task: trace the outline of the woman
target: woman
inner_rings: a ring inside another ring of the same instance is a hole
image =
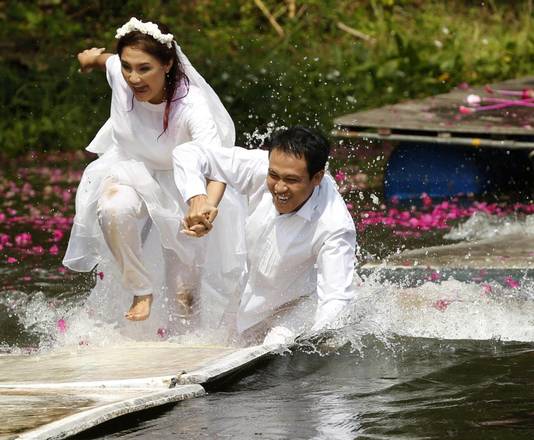
[[[76,271],[90,271],[98,264],[109,249],[120,271],[122,285],[133,297],[126,319],[137,321],[148,319],[156,287],[152,272],[148,267],[142,230],[147,231],[160,243],[165,267],[165,287],[168,292],[176,293],[181,316],[189,313],[194,290],[198,287],[201,266],[211,265],[203,260],[207,245],[222,252],[214,257],[226,263],[212,265],[237,276],[242,269],[242,236],[232,234],[232,240],[224,231],[208,243],[179,234],[181,221],[187,208],[174,183],[172,165],[172,151],[182,143],[193,141],[215,148],[234,145],[235,137],[233,122],[215,93],[191,65],[165,26],[133,18],[117,30],[117,55],[105,53],[103,48],[92,48],[78,54],[81,72],[87,72],[97,68],[104,70],[112,90],[110,118],[87,149],[99,153],[100,157],[88,166],[79,185],[76,200],[76,213],[64,265]],[[206,214],[212,219],[217,215],[217,206],[224,192],[224,183],[208,182],[209,207]],[[230,191],[225,195],[226,203],[234,205],[228,211],[235,218],[225,220],[222,214],[217,222],[233,224],[243,218],[240,198]],[[210,268],[212,282],[219,285],[224,275],[218,277]],[[205,302],[225,303],[220,298]]]

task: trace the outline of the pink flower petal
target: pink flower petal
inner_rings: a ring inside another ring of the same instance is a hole
[[[520,287],[520,282],[516,280],[510,276],[509,276],[505,278],[505,282],[508,287],[512,288],[516,288]]]
[[[440,299],[433,303],[432,306],[433,307],[438,310],[443,312],[444,311],[445,311],[452,301],[447,300],[443,299]]]
[[[66,321],[62,318],[57,321],[56,326],[57,330],[61,333],[65,333],[67,330],[67,325]]]
[[[487,284],[483,284],[482,286],[484,294],[488,294],[492,292],[492,290],[493,290],[491,285],[486,283]]]

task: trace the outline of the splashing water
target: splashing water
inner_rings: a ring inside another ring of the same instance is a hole
[[[111,269],[101,266],[90,282],[84,282],[58,266],[57,255],[62,253],[72,220],[74,186],[80,177],[80,170],[33,166],[17,169],[25,182],[3,176],[0,183],[6,197],[0,210],[0,222],[4,228],[0,236],[0,244],[5,264],[0,271],[8,280],[0,296],[0,309],[6,312],[0,323],[9,335],[0,341],[0,351],[15,351],[20,347],[47,349],[58,346],[110,345],[131,340],[170,340],[186,344],[228,343],[227,337],[210,329],[204,332],[178,326],[167,302],[154,303],[155,321],[133,324],[123,318],[131,300],[114,290],[119,283],[117,274]],[[340,344],[348,342],[357,348],[366,335],[375,335],[375,340],[387,345],[396,335],[445,339],[494,339],[524,341],[534,341],[530,327],[532,280],[525,275],[508,274],[498,281],[486,278],[476,281],[471,273],[461,278],[448,277],[429,273],[414,287],[371,275],[359,289],[360,295],[341,322],[338,334]],[[392,236],[448,228],[446,221],[467,218],[466,222],[453,228],[444,238],[459,240],[473,240],[511,233],[532,234],[534,229],[533,205],[503,206],[475,202],[469,209],[445,200],[435,205],[429,197],[422,195],[422,210],[378,207],[380,211],[365,211],[357,222],[362,234],[368,225],[376,225],[391,231]],[[350,178],[359,173],[357,168],[346,167],[333,172],[342,188],[348,183],[360,191],[362,182]],[[253,132],[248,139],[253,143],[261,143],[277,127],[272,122],[265,133]],[[36,191],[40,179],[47,179],[47,184],[40,195]],[[14,202],[17,198],[26,203],[19,206]]]
[[[476,212],[464,223],[452,228],[444,237],[451,240],[478,240],[491,238],[511,234],[515,234],[534,235],[534,216],[527,216],[522,219],[515,216],[510,216],[502,217],[490,215],[484,212]]]

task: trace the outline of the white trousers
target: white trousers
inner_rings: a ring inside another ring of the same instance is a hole
[[[152,294],[155,290],[149,273],[142,259],[142,243],[140,225],[145,224],[148,219],[148,212],[142,199],[132,187],[109,181],[105,186],[97,205],[97,216],[106,242],[115,259],[121,273],[123,287],[136,296]],[[187,264],[179,259],[174,251],[162,248],[165,270],[165,280],[168,291],[178,293],[185,290],[191,292],[198,286],[199,271],[194,261]]]

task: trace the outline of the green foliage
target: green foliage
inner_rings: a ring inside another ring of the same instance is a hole
[[[481,6],[480,2],[404,0],[308,0],[263,0],[283,32],[279,33],[254,1],[220,0],[187,0],[176,2],[157,0],[100,1],[96,0],[37,0],[25,2],[12,1],[0,2],[0,74],[2,81],[0,92],[0,149],[14,154],[24,149],[77,149],[86,145],[109,114],[109,91],[103,74],[81,75],[77,73],[76,52],[94,46],[114,49],[114,30],[132,16],[163,21],[169,25],[186,53],[219,94],[235,120],[240,143],[245,140],[243,135],[272,121],[278,124],[304,123],[330,130],[335,116],[406,99],[444,92],[462,82],[479,84],[532,73],[534,42],[531,31],[531,1],[515,2],[493,1]]]

